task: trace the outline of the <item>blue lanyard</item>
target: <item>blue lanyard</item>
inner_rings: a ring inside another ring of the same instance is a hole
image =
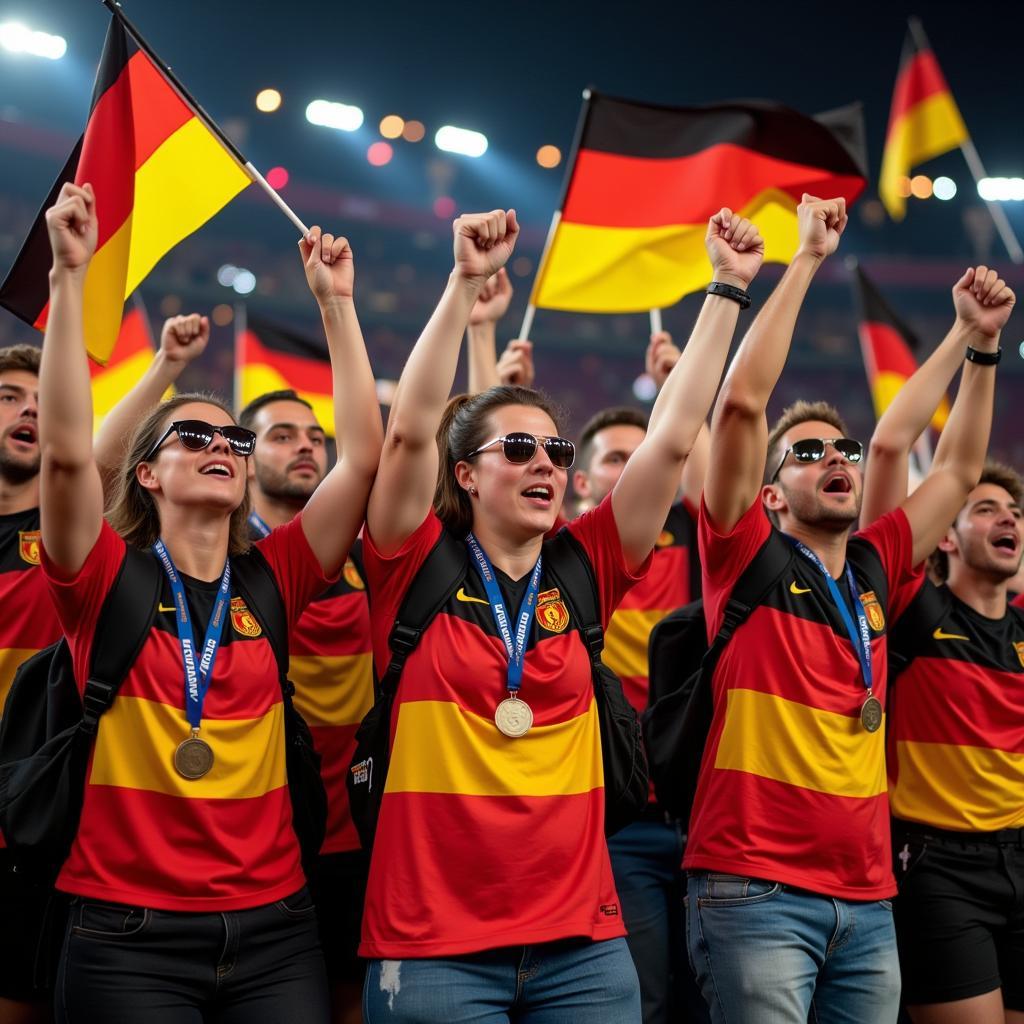
[[[865,688],[870,693],[873,687],[873,669],[871,655],[871,641],[869,627],[862,603],[858,594],[853,574],[848,562],[845,566],[845,572],[858,622],[855,626],[848,607],[840,592],[835,580],[815,553],[805,545],[792,537],[787,537],[799,552],[819,569],[825,578],[833,601],[837,607],[860,663]]]
[[[474,535],[470,533],[465,540],[475,558],[476,566],[487,594],[496,625],[509,657],[507,683],[510,694],[516,694],[520,688],[524,669],[524,654],[535,613],[543,558],[538,557],[520,607],[514,638],[503,598],[490,562]]]
[[[176,608],[176,621],[185,675],[185,709],[188,720],[193,730],[198,730],[201,722],[203,705],[209,686],[225,620],[225,614],[230,598],[230,559],[226,560],[215,604],[207,628],[202,652],[197,666],[195,655],[194,636],[184,585],[162,540],[157,539],[152,548],[161,561],[170,583]]]
[[[248,520],[249,525],[264,538],[268,536],[272,531],[270,527],[254,509],[249,515]]]

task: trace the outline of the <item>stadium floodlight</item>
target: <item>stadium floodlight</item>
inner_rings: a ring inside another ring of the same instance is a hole
[[[356,106],[320,99],[311,102],[306,109],[306,118],[311,124],[348,132],[356,131],[362,126],[364,119],[363,111]]]
[[[986,201],[1024,201],[1024,178],[1018,177],[990,177],[981,179],[978,183],[977,188],[979,196]]]
[[[475,158],[482,156],[488,148],[488,140],[483,134],[471,130],[445,125],[436,132],[434,141],[438,149],[444,151]]]
[[[66,40],[60,36],[33,30],[18,22],[7,22],[0,25],[0,46],[12,53],[22,53],[53,60],[59,60],[65,55],[67,48]]]

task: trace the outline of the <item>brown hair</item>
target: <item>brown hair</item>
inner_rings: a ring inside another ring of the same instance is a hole
[[[141,549],[151,546],[159,537],[161,524],[157,507],[151,494],[138,482],[136,468],[163,432],[173,412],[186,404],[201,403],[217,407],[233,418],[230,407],[214,394],[197,392],[177,395],[161,403],[136,427],[114,483],[114,488],[108,508],[107,518],[114,530],[121,535],[127,544]],[[250,499],[247,487],[241,502],[231,515],[229,538],[229,555],[240,555],[250,548],[248,518],[250,511]]]
[[[12,370],[19,370],[31,373],[38,376],[40,367],[41,349],[35,346],[27,344],[17,344],[11,346],[0,348],[0,372]]]
[[[266,405],[278,401],[290,401],[302,404],[313,411],[312,403],[301,397],[294,389],[281,389],[262,394],[247,404],[238,414],[238,423],[249,429],[254,429],[253,424],[259,411]]]
[[[987,460],[976,487],[986,483],[1004,488],[1018,506],[1024,507],[1024,480],[1016,470],[1005,464],[991,460]],[[939,583],[946,582],[949,574],[949,560],[948,553],[937,548],[929,557],[927,567],[930,576]]]
[[[437,433],[439,457],[438,477],[434,499],[434,511],[449,530],[460,536],[466,533],[472,525],[472,506],[469,496],[456,480],[454,467],[482,444],[488,442],[489,418],[492,412],[505,406],[516,405],[538,408],[549,415],[559,431],[559,411],[545,393],[514,385],[499,385],[474,395],[462,394],[450,399],[444,411]]]
[[[599,432],[610,427],[620,425],[635,426],[646,432],[648,428],[648,415],[640,410],[629,406],[618,406],[604,409],[593,415],[584,425],[581,431],[577,455],[579,467],[585,472],[589,463],[594,439]]]
[[[824,401],[810,402],[799,400],[783,410],[781,415],[772,428],[769,434],[764,475],[764,483],[771,483],[771,477],[778,467],[781,456],[781,439],[794,427],[807,421],[820,421],[828,424],[845,435],[849,434],[847,426],[834,406]]]

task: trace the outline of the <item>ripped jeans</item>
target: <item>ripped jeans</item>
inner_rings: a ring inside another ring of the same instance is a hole
[[[639,1024],[641,1017],[639,990],[636,972],[624,938],[596,942],[574,939],[523,947],[511,947],[451,958],[370,961],[364,986],[363,1009],[364,1024],[511,1024]]]

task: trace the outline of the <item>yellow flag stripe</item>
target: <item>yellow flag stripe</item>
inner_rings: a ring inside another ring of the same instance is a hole
[[[872,392],[876,418],[880,418],[884,412],[895,398],[906,382],[907,378],[900,374],[891,372],[879,372],[872,384]],[[938,431],[942,430],[948,418],[950,409],[948,399],[944,396],[931,421],[931,426]]]
[[[619,609],[613,613],[606,632],[603,659],[606,665],[620,676],[639,677],[648,675],[648,645],[650,634],[654,627],[667,614],[666,610]]]
[[[868,734],[858,718],[814,708],[769,694],[745,689],[733,689],[728,692],[725,723],[715,762],[715,768],[741,771],[835,796],[869,798],[886,792],[884,749],[884,729]]]
[[[2,713],[14,676],[19,666],[30,657],[37,653],[37,648],[8,648],[0,650],[0,713]]]
[[[296,691],[293,699],[296,707],[310,726],[339,726],[359,723],[373,705],[372,659],[370,653],[338,656],[290,656],[289,677],[295,685]]]
[[[122,320],[124,301],[130,291],[124,290],[133,232],[133,218],[130,214],[121,226],[94,255],[87,272],[84,289],[83,304],[84,337],[87,351],[102,363],[106,363],[116,343]]]
[[[603,786],[598,718],[593,700],[586,714],[549,726],[534,726],[526,736],[513,740],[502,735],[492,720],[484,719],[448,701],[413,701],[400,705],[392,759],[388,771],[385,792],[419,792],[487,796],[552,796],[584,793]]]
[[[239,409],[258,397],[269,392],[292,387],[291,383],[274,368],[263,363],[253,363],[240,368],[238,375],[239,379]],[[329,436],[335,436],[334,412],[332,396],[296,390],[298,394],[310,403],[317,420]]]
[[[994,831],[1006,828],[1024,827],[1024,754],[979,747],[932,743],[900,741],[897,745],[898,779],[890,794],[893,815],[953,830]]]
[[[199,780],[185,780],[173,767],[173,755],[178,745],[191,734],[184,710],[154,701],[121,694],[101,719],[89,783],[150,791],[186,798],[240,799],[258,797],[287,784],[282,704],[274,704],[262,717],[245,719],[203,719],[200,736],[213,748],[215,763],[209,774]]]

